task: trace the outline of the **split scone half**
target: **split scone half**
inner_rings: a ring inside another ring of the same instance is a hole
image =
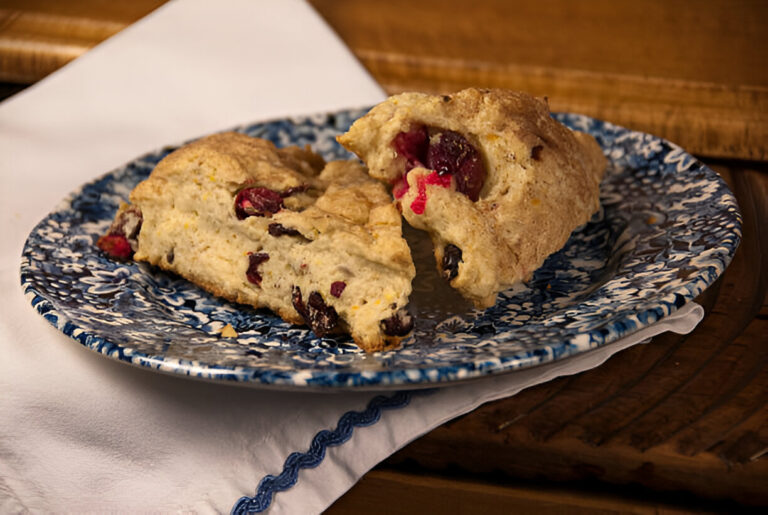
[[[172,271],[214,294],[234,302],[269,308],[289,323],[307,324],[318,336],[347,331],[361,348],[370,352],[395,347],[414,325],[406,309],[415,271],[409,248],[402,236],[401,218],[385,187],[367,175],[363,167],[356,161],[325,162],[308,148],[277,148],[270,142],[237,133],[223,133],[201,139],[170,153],[130,195],[130,203],[121,207],[110,230],[97,244],[113,257],[136,259]]]
[[[519,281],[528,279],[548,256],[562,247],[573,230],[588,221],[599,208],[599,186],[607,164],[601,149],[592,136],[571,130],[550,117],[547,102],[524,93],[505,90],[467,89],[451,95],[430,95],[419,93],[404,93],[390,98],[356,121],[338,141],[361,158],[368,168],[371,176],[388,183],[404,217],[414,227],[428,231],[433,241],[438,269],[454,288],[480,308],[493,306],[497,294]]]

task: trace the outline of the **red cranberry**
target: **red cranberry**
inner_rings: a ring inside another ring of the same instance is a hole
[[[237,217],[241,220],[251,216],[270,216],[283,208],[283,200],[280,194],[270,189],[259,187],[242,189],[237,195],[235,201],[235,210]]]
[[[473,201],[477,201],[486,178],[486,170],[479,152],[464,136],[455,131],[443,130],[436,133],[430,140],[426,163],[428,168],[435,170],[441,175],[448,174],[453,175],[456,181],[456,190],[464,194]]]
[[[327,305],[319,292],[314,291],[310,295],[307,303],[310,321],[312,327],[315,333],[321,336],[334,329],[338,322],[338,315],[335,309],[331,306]]]
[[[108,230],[107,234],[101,237],[97,241],[97,246],[111,257],[120,260],[127,260],[133,257],[133,249],[138,246],[137,238],[143,222],[143,217],[140,209],[135,206],[130,206],[125,209],[120,211]]]
[[[400,132],[394,139],[392,143],[397,153],[405,158],[407,163],[405,171],[406,173],[411,169],[418,166],[424,166],[426,159],[429,142],[428,132],[426,126],[422,125],[413,126],[408,132]]]
[[[346,283],[342,281],[336,281],[331,284],[330,288],[330,292],[334,297],[339,298],[345,289],[346,287]]]
[[[383,333],[390,336],[405,336],[411,331],[414,325],[414,319],[406,310],[401,309],[389,318],[385,319],[380,322]]]
[[[399,133],[394,139],[392,144],[397,153],[406,159],[405,175],[414,167],[422,167],[434,170],[439,174],[453,176],[456,182],[456,190],[465,195],[473,201],[477,201],[487,176],[487,172],[479,151],[461,134],[454,131],[418,125],[405,132]],[[398,199],[407,191],[407,183],[403,184],[397,183],[393,192]]]
[[[318,337],[322,337],[332,331],[338,324],[339,319],[338,314],[333,306],[327,305],[319,292],[315,291],[310,294],[306,303],[303,300],[301,291],[299,287],[294,286],[292,292],[292,302],[296,310],[302,317],[312,330]]]
[[[269,259],[269,255],[266,253],[248,253],[249,261],[249,265],[246,274],[248,281],[260,287],[262,281],[262,277],[258,269],[261,264]]]
[[[99,238],[97,242],[98,247],[112,258],[120,260],[128,260],[133,256],[133,251],[129,242],[126,236],[119,234],[107,234]]]
[[[442,274],[445,279],[449,281],[456,277],[458,273],[458,268],[459,264],[462,260],[462,252],[460,248],[452,244],[448,244],[444,247],[442,261]]]

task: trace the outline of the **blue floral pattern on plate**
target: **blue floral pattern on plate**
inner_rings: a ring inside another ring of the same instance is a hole
[[[555,114],[562,124],[595,135],[610,163],[601,188],[601,210],[534,274],[533,279],[499,295],[496,305],[484,311],[472,310],[434,288],[446,288],[423,273],[415,280],[412,304],[419,321],[400,349],[366,356],[348,337],[318,338],[305,328],[288,324],[269,312],[222,301],[182,279],[140,263],[119,263],[108,258],[95,247],[96,238],[105,232],[120,202],[174,147],[166,147],[141,157],[75,191],[33,229],[26,243],[21,262],[21,283],[30,302],[51,324],[89,349],[134,365],[207,380],[240,382],[251,386],[332,390],[342,388],[375,389],[434,386],[525,368],[573,356],[617,340],[663,318],[697,296],[725,270],[741,239],[741,222],[735,198],[718,175],[677,146],[661,139],[577,114]],[[335,141],[364,110],[349,111],[251,124],[234,130],[273,141],[278,146],[309,144],[328,160],[351,158]],[[432,261],[430,245],[413,244],[416,261]],[[220,331],[228,323],[239,333],[237,338],[221,338]]]

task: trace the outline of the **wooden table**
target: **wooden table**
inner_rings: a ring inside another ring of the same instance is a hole
[[[699,298],[708,315],[690,336],[668,334],[616,355],[600,368],[532,388],[514,397],[490,403],[423,436],[371,471],[330,509],[329,513],[466,512],[580,513],[730,511],[768,504],[768,189],[768,3],[737,0],[686,2],[660,0],[635,2],[546,0],[509,2],[494,0],[470,3],[453,0],[390,1],[314,0],[310,1],[389,93],[410,90],[445,92],[468,86],[508,87],[548,96],[553,110],[579,112],[668,138],[694,153],[723,176],[737,196],[744,219],[744,240],[726,274]],[[0,0],[0,92],[10,93],[36,81],[160,5],[162,0],[108,1]]]

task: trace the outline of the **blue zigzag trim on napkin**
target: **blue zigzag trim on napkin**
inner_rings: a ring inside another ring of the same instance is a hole
[[[231,514],[261,513],[269,507],[275,494],[293,487],[297,482],[300,469],[316,467],[324,460],[327,447],[340,445],[349,440],[355,427],[363,427],[372,425],[379,421],[383,410],[401,408],[409,404],[413,392],[400,391],[389,397],[378,394],[371,400],[363,412],[350,411],[341,416],[336,428],[332,431],[322,430],[315,435],[308,450],[304,453],[296,452],[289,455],[284,464],[282,472],[277,476],[267,475],[260,481],[255,496],[251,497],[244,496],[238,500],[232,509]]]

